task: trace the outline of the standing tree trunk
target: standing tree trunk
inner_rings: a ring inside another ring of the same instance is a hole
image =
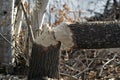
[[[55,40],[54,33],[55,32],[51,31],[48,25],[44,25],[46,26],[43,26],[42,30],[39,36],[37,36],[37,37],[33,43],[31,57],[29,63],[30,61],[29,66],[29,71],[28,80],[44,80],[45,77],[53,78],[58,79],[59,77],[59,58],[60,52],[59,52],[61,44],[61,43]]]
[[[33,6],[33,8],[31,10],[31,21],[32,23],[31,24],[33,27],[32,26],[35,37],[38,35],[39,31],[39,30],[42,26],[42,25],[44,18],[47,6],[47,5],[49,1],[50,0],[35,0],[35,6]],[[32,2],[31,7],[33,4]]]
[[[6,0],[8,1],[2,0],[0,0],[0,34],[2,34],[6,39],[10,41],[11,37],[11,12],[12,8],[11,10],[12,4],[12,0]],[[7,43],[4,38],[0,35],[0,65],[4,63],[7,64],[9,64],[11,61],[12,56],[11,55],[11,49],[12,51],[10,44]]]
[[[59,56],[60,52],[59,54],[60,47],[60,43],[59,43],[56,45],[52,45],[48,47],[45,47],[36,43],[33,43],[32,52],[30,62],[30,64],[28,80],[44,80],[45,76],[46,77],[57,79],[59,78]]]

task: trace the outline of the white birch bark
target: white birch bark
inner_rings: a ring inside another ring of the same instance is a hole
[[[18,38],[20,34],[22,24],[23,18],[23,12],[21,8],[20,9],[18,13],[17,20],[15,27],[15,32],[16,38]]]
[[[46,10],[49,0],[36,0],[35,3],[35,7],[32,9],[31,14],[31,18],[32,26],[34,27],[33,31],[34,29],[34,32],[36,32],[37,29],[37,31],[41,28],[44,18],[45,14],[44,14]],[[37,35],[36,34],[36,33],[33,34]]]
[[[14,62],[14,58],[13,58],[15,51],[13,47],[14,45],[15,47],[15,39],[14,41],[15,37],[15,21],[17,10],[17,6],[15,9],[14,5],[15,6],[14,2],[15,4],[15,0],[12,0],[12,8],[11,21],[11,26],[12,24],[11,29],[11,44],[12,42],[11,51],[11,56],[12,64]]]

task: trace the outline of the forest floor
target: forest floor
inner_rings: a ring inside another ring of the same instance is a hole
[[[101,49],[99,50],[76,50],[69,52],[71,53],[64,54],[64,55],[61,62],[61,68],[60,66],[61,75],[65,76],[67,78],[63,80],[120,80],[120,50],[118,49]],[[74,79],[69,79],[72,78]]]
[[[60,74],[61,80],[120,80],[120,50],[118,49],[102,49],[98,50],[94,49],[95,50],[74,50],[67,52],[68,51],[63,51],[61,55],[60,64]],[[0,80],[26,80],[26,78],[22,76],[18,75],[15,76],[7,74],[6,75],[2,74],[0,76]],[[49,80],[51,80],[50,78]]]

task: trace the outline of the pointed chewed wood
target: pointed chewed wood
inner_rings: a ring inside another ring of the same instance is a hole
[[[34,42],[33,43],[31,57],[29,61],[30,62],[29,65],[29,71],[28,80],[46,80],[43,78],[50,77],[48,78],[58,79],[59,77],[59,62],[60,52],[59,52],[60,50],[61,42],[60,42],[56,40],[55,39],[53,30],[47,25],[44,25],[40,32],[40,34],[36,37]]]

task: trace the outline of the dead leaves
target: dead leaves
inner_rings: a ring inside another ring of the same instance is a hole
[[[70,11],[70,7],[65,3],[63,6],[63,7],[68,13]]]
[[[97,73],[96,71],[90,71],[88,75],[88,79],[92,79],[96,77]]]
[[[24,3],[24,7],[25,7],[27,13],[30,14],[30,4],[29,3],[25,1]]]
[[[69,6],[65,3],[64,5],[63,3],[63,9],[61,8],[62,9],[57,9],[55,5],[54,4],[50,10],[50,12],[54,15],[56,16],[56,20],[55,21],[52,25],[52,26],[56,26],[65,21],[66,22],[74,23],[75,22],[74,17],[73,19],[70,15],[71,12],[69,11],[71,10]],[[59,14],[56,14],[57,12]],[[54,14],[54,13],[55,13],[55,14]]]

